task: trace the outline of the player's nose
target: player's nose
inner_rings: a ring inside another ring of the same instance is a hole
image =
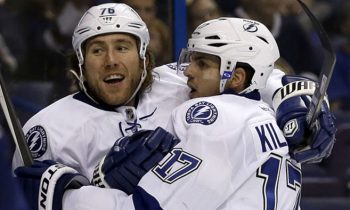
[[[113,68],[117,66],[119,62],[119,58],[118,58],[117,54],[112,51],[108,51],[106,54],[105,59],[105,64],[106,68]]]
[[[190,63],[186,68],[184,71],[184,75],[187,77],[189,77],[189,78],[193,76],[193,65]]]

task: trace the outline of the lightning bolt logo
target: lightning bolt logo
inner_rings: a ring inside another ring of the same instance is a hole
[[[37,144],[38,140],[40,140],[40,134],[37,132],[33,134],[32,133],[31,140],[29,147],[32,152],[33,150],[33,149]]]
[[[258,28],[255,23],[248,23],[243,26],[243,27],[245,31],[250,32],[254,32],[258,31]]]
[[[196,103],[189,108],[186,113],[186,119],[187,123],[191,124],[192,123],[197,123],[205,125],[209,125],[215,122],[218,116],[218,112],[216,107],[213,104],[206,101],[201,101]]]
[[[26,133],[25,137],[27,141],[27,143],[34,159],[39,158],[46,152],[47,148],[47,137],[45,129],[41,126],[34,126]]]
[[[203,107],[198,109],[196,113],[195,112],[193,118],[199,118],[199,116],[202,116],[207,114],[207,112],[210,112],[210,108],[206,106]]]

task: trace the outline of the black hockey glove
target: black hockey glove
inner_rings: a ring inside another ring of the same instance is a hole
[[[305,78],[297,76],[284,76],[282,80],[283,87],[275,93],[273,102],[276,113],[277,123],[282,130],[288,143],[291,157],[301,163],[317,163],[328,157],[331,153],[335,140],[335,135],[336,129],[333,115],[330,111],[328,102],[325,100],[322,104],[320,113],[312,127],[308,128],[306,117],[311,101],[311,97],[314,91],[315,83]]]
[[[134,133],[132,136],[128,136],[118,139],[112,148],[109,152],[96,167],[93,176],[92,182],[95,186],[118,189],[123,191],[128,194],[132,194],[140,179],[161,160],[162,160],[165,155],[172,150],[175,145],[180,142],[180,141],[171,134],[163,129],[159,127],[153,131],[154,130],[145,130]]]
[[[42,162],[36,161],[29,167],[19,167],[15,169],[15,173],[18,181],[23,190],[26,199],[30,208],[34,210],[40,209],[41,210],[62,210],[62,200],[64,192],[69,189],[76,189],[82,186],[90,184],[87,178],[78,173],[75,169],[69,167],[50,160],[46,160]]]

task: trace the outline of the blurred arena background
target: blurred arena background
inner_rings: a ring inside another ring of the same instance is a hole
[[[157,0],[122,0],[118,1],[104,0],[0,0],[0,70],[5,79],[6,84],[20,121],[22,125],[33,115],[58,99],[77,90],[76,84],[73,82],[66,59],[72,52],[71,39],[74,28],[82,15],[90,6],[110,2],[122,2],[130,5],[137,11],[149,27],[151,38],[150,49],[154,53],[157,66],[176,61],[182,47],[186,47],[186,40],[190,34],[199,23],[221,16],[245,17],[258,20],[268,26],[274,35],[280,48],[281,58],[278,62],[278,66],[289,74],[303,75],[310,78],[317,79],[324,59],[319,41],[310,21],[299,6],[296,0]],[[336,116],[337,130],[337,140],[330,158],[319,164],[303,165],[303,181],[301,202],[303,210],[341,210],[350,209],[350,12],[350,0],[304,0],[326,30],[337,55],[337,61],[328,92],[328,96],[331,107]],[[0,133],[2,137],[0,141],[1,163],[10,168],[13,146],[5,142],[10,138],[6,136],[7,126],[3,116],[1,116],[1,124],[3,128]],[[5,194],[2,187],[0,195],[4,199]],[[0,172],[0,179],[7,174]]]

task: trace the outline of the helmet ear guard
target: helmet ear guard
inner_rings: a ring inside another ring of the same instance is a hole
[[[280,56],[277,44],[272,34],[262,23],[252,20],[237,18],[220,18],[201,23],[192,34],[187,46],[188,51],[194,51],[218,56],[220,59],[220,73],[221,77],[220,86],[220,92],[223,92],[227,80],[231,77],[236,66],[237,62],[249,64],[253,68],[255,72],[252,78],[251,83],[243,92],[247,93],[257,89],[265,87],[266,81],[274,67],[274,63]]]

